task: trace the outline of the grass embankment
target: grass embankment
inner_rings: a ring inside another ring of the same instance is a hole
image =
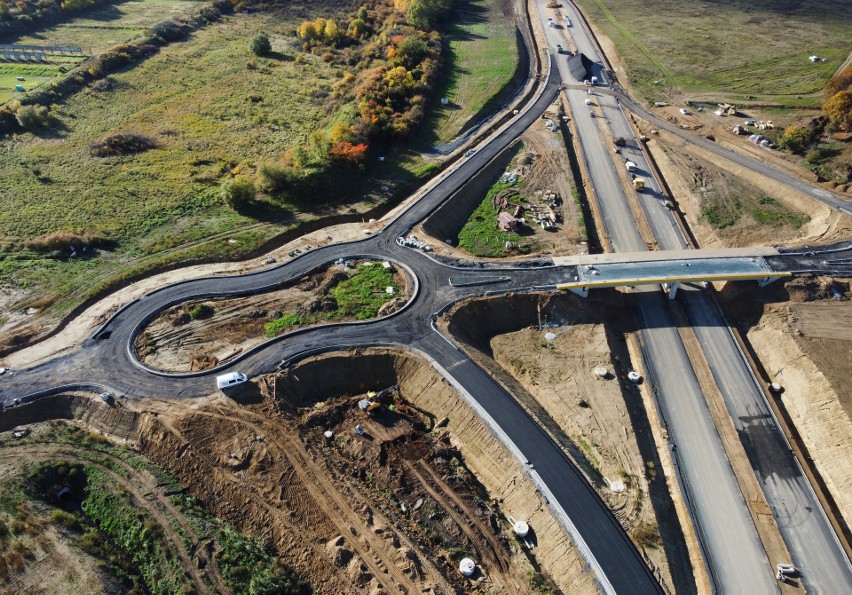
[[[200,6],[199,1],[181,0],[134,0],[105,4],[87,11],[83,15],[38,31],[6,42],[27,45],[58,46],[79,46],[86,56],[99,54],[116,44],[125,42],[144,33],[146,29],[169,18],[192,12]],[[22,94],[14,91],[16,84],[21,84],[29,91],[60,75],[64,70],[75,66],[83,60],[84,56],[51,56],[48,64],[17,63],[13,62],[0,64],[0,105]],[[17,77],[24,77],[26,81],[17,81]]]
[[[724,229],[732,226],[744,218],[750,218],[760,225],[772,227],[780,227],[784,226],[797,229],[809,221],[810,217],[806,214],[788,209],[772,198],[751,192],[744,188],[738,188],[738,183],[734,180],[734,192],[724,194],[711,191],[704,193],[701,200],[701,217],[714,227],[718,229]]]
[[[501,0],[475,0],[458,7],[455,14],[455,21],[448,30],[449,50],[447,58],[449,66],[444,85],[436,95],[425,132],[431,142],[443,143],[453,140],[472,119],[486,111],[496,108],[506,88],[513,80],[518,61],[518,49],[514,17],[503,15]],[[440,97],[448,97],[449,105],[440,104]]]
[[[91,460],[91,464],[52,460],[48,454],[21,474],[5,477],[0,494],[0,536],[9,539],[8,545],[0,539],[4,552],[0,552],[0,585],[11,575],[23,570],[39,548],[38,534],[49,526],[56,527],[71,550],[76,548],[101,561],[99,569],[116,582],[125,593],[171,594],[197,592],[168,535],[178,535],[186,550],[195,545],[175,519],[169,518],[168,526],[162,526],[109,472],[134,481],[121,466],[119,460],[142,472],[151,473],[165,491],[171,494],[170,501],[187,520],[201,541],[210,540],[222,578],[235,594],[301,592],[303,586],[295,576],[279,564],[276,556],[260,541],[240,533],[228,524],[207,514],[199,502],[167,473],[127,450],[73,427],[57,424],[21,440],[9,442],[5,446],[24,444],[67,444],[77,447],[76,456]],[[69,497],[61,505],[55,495],[66,487],[70,489]]]
[[[747,5],[716,3],[685,4],[676,0],[611,0],[579,0],[584,11],[613,42],[627,70],[631,84],[648,100],[663,97],[667,88],[678,87],[689,93],[710,92],[735,100],[753,96],[758,100],[786,104],[819,106],[823,96],[797,97],[818,92],[847,57],[852,46],[849,34],[849,24],[852,19],[852,4],[839,0],[828,0],[792,5],[782,0],[765,0]],[[807,59],[811,54],[824,58],[824,62],[812,63]]]
[[[53,135],[25,135],[6,141],[0,160],[4,183],[0,189],[0,219],[8,249],[0,254],[0,280],[49,290],[46,300],[59,299],[55,310],[66,311],[95,289],[144,269],[197,256],[227,257],[246,252],[283,230],[237,213],[225,205],[219,193],[219,178],[225,173],[239,170],[244,162],[276,156],[303,142],[324,116],[312,96],[314,90],[328,85],[340,76],[335,67],[308,53],[297,62],[286,47],[274,58],[257,58],[249,68],[248,42],[257,31],[283,32],[297,23],[254,14],[237,16],[198,32],[184,42],[172,44],[134,68],[111,76],[113,90],[80,92],[55,110],[62,128]],[[24,242],[57,230],[85,231],[117,241],[118,249],[90,258],[55,259],[20,247]],[[88,150],[94,141],[119,132],[144,132],[156,138],[160,148],[125,157],[96,158]],[[191,246],[177,255],[163,252],[214,236],[212,242]],[[286,204],[274,214],[277,218],[288,213]]]
[[[459,247],[478,257],[505,257],[510,252],[506,248],[506,242],[510,242],[519,249],[521,253],[529,252],[529,247],[523,245],[524,237],[518,233],[502,231],[498,229],[496,224],[499,211],[492,202],[495,196],[508,190],[515,189],[518,193],[507,198],[509,212],[523,200],[523,180],[519,178],[514,185],[507,182],[497,181],[488,191],[484,199],[474,211],[459,233],[458,242]]]
[[[288,313],[265,325],[265,334],[271,338],[295,327],[326,322],[336,319],[353,317],[358,320],[365,320],[376,317],[381,306],[387,302],[399,297],[399,287],[395,281],[392,270],[384,268],[380,262],[362,263],[349,278],[342,280],[329,290],[328,295],[334,299],[336,307],[328,311],[308,314]],[[387,287],[393,288],[393,293],[387,293]]]

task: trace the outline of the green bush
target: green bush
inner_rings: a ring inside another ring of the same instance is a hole
[[[193,320],[200,320],[209,318],[213,315],[215,310],[211,305],[207,304],[198,304],[189,310],[189,317]]]
[[[19,125],[26,130],[32,130],[44,127],[49,123],[50,119],[49,111],[47,107],[42,105],[25,105],[18,110],[15,117]]]
[[[254,36],[250,44],[250,52],[257,56],[266,56],[270,54],[272,50],[270,39],[266,33],[259,33]]]
[[[261,190],[268,193],[277,193],[285,190],[299,180],[299,174],[294,168],[272,163],[265,163],[260,165],[258,170],[259,184]]]
[[[235,178],[227,180],[222,184],[221,191],[222,198],[234,209],[238,211],[247,206],[256,198],[256,190],[254,182],[250,178],[243,176],[238,176]]]

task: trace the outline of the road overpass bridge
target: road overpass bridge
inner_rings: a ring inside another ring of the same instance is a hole
[[[755,248],[711,250],[683,250],[593,255],[585,255],[555,259],[561,265],[576,265],[576,271],[572,279],[556,285],[557,290],[572,291],[585,297],[590,289],[655,284],[663,285],[672,300],[681,284],[741,280],[756,280],[763,286],[777,279],[791,276],[790,271],[776,270],[764,257],[779,255],[778,251],[772,248],[757,247]]]

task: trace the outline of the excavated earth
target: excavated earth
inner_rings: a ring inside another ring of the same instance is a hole
[[[311,358],[277,376],[262,377],[233,399],[219,395],[190,403],[120,400],[111,406],[85,395],[61,395],[5,411],[0,421],[0,432],[47,420],[67,420],[139,451],[146,458],[171,472],[213,515],[227,520],[241,530],[268,541],[284,562],[319,593],[366,592],[500,592],[523,593],[546,589],[575,593],[598,592],[581,557],[518,463],[435,369],[409,353],[379,349]],[[369,415],[357,406],[366,393],[394,386],[380,410]],[[526,520],[533,529],[532,549],[513,535],[508,517]],[[467,555],[476,561],[479,571],[469,580],[458,572],[459,560]]]

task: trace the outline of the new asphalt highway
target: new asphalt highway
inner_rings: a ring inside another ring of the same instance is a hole
[[[688,359],[662,300],[644,288],[638,311],[646,329],[642,334],[656,392],[677,451],[675,455],[715,584],[720,591],[774,592],[777,586],[711,418]],[[790,451],[759,386],[715,303],[707,293],[688,287],[678,292],[718,387],[723,396],[794,563],[801,570],[804,587],[819,592],[837,592],[852,583],[852,568],[814,493]],[[615,250],[639,250],[644,246],[620,183],[614,191],[614,175],[606,167],[621,168],[627,158],[637,164],[636,175],[644,176],[647,186],[643,192],[632,191],[660,249],[673,251],[689,245],[672,211],[665,206],[659,183],[621,107],[625,103],[634,108],[636,104],[605,93],[589,94],[599,109],[594,118],[585,103],[578,104],[584,93],[575,84],[567,90],[581,145],[588,160],[595,138],[600,146],[608,144],[590,128],[605,122],[612,138],[622,137],[628,141],[620,154],[597,155],[603,162],[588,167],[609,239]],[[579,51],[600,65],[603,59],[580,14],[571,3],[560,9],[571,18],[573,26],[567,29]],[[751,160],[743,159],[747,166],[838,208],[840,201],[827,192],[796,180]],[[563,39],[558,25],[545,28],[553,47]],[[539,2],[539,11],[543,19],[554,15]],[[559,64],[566,82],[572,82],[563,61]],[[719,147],[702,138],[707,143],[719,154]],[[594,73],[605,82],[601,68]]]

